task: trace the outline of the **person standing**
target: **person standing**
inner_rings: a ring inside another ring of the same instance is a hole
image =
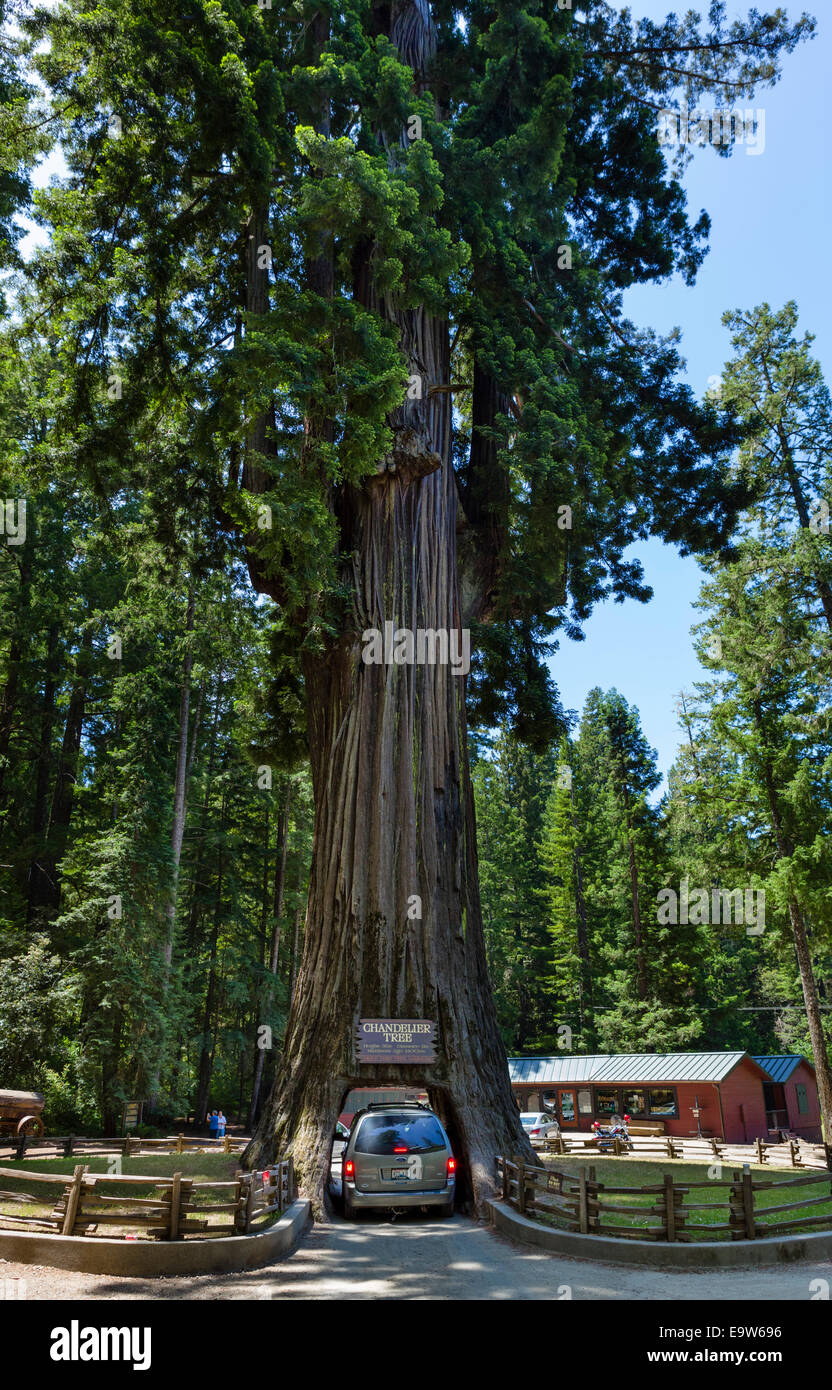
[[[217,1138],[224,1138],[226,1131],[226,1118],[221,1109],[217,1116]]]
[[[219,1123],[217,1110],[213,1110],[208,1115],[209,1138],[216,1139],[218,1135],[218,1123]]]

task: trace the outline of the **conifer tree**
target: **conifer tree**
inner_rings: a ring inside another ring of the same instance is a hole
[[[294,660],[283,669],[291,686],[302,676],[317,817],[305,946],[287,1031],[287,1059],[246,1161],[258,1163],[290,1146],[319,1211],[327,1181],[331,1133],[346,1090],[363,1076],[354,1053],[358,1017],[426,1017],[438,1022],[438,1062],[411,1079],[427,1083],[460,1152],[462,1189],[490,1191],[494,1151],[523,1147],[487,980],[478,891],[464,685],[444,665],[364,664],[360,634],[393,626],[476,633],[472,715],[510,714],[516,733],[545,747],[559,727],[545,656],[557,630],[573,633],[603,595],[648,597],[638,563],[623,559],[625,545],[652,532],[687,549],[720,550],[744,490],[725,479],[725,459],[739,433],[679,382],[676,346],[621,319],[623,289],[679,271],[691,280],[704,256],[707,216],[688,223],[682,189],[657,139],[658,102],[747,94],[777,77],[780,56],[813,30],[807,17],[790,26],[781,10],[727,23],[723,4],[654,25],[594,0],[451,6],[418,0],[260,8],[230,0],[171,7],[166,0],[74,0],[33,22],[40,72],[60,113],[69,179],[37,200],[53,239],[33,275],[57,345],[55,371],[64,384],[55,418],[68,466],[110,497],[140,478],[160,517],[204,494],[219,522],[244,536],[252,582],[276,602]],[[470,395],[469,425],[456,428],[451,400]]]

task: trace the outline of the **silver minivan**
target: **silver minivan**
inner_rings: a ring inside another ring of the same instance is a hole
[[[355,1116],[342,1156],[342,1189],[345,1217],[352,1220],[364,1208],[401,1209],[411,1207],[435,1208],[439,1216],[451,1217],[454,1209],[456,1163],[448,1137],[437,1115],[430,1108],[419,1103],[390,1102],[372,1105]]]

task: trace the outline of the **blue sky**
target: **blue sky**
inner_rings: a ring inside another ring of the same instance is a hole
[[[679,326],[688,382],[700,397],[731,354],[728,333],[719,322],[725,308],[749,308],[766,300],[775,308],[794,298],[800,310],[800,330],[816,333],[814,351],[831,380],[832,338],[828,260],[832,253],[826,100],[832,66],[825,5],[786,5],[792,20],[806,8],[819,19],[818,36],[783,59],[783,76],[775,87],[761,89],[741,106],[765,109],[765,148],[759,156],[748,155],[740,145],[727,160],[708,148],[698,150],[684,178],[692,217],[705,207],[711,217],[710,250],[694,287],[689,288],[677,277],[665,284],[634,288],[625,295],[624,313],[636,323],[663,333]],[[581,709],[589,689],[617,687],[631,705],[639,707],[645,736],[659,754],[659,765],[666,775],[681,737],[674,708],[678,692],[704,676],[693,651],[690,628],[701,616],[690,607],[699,590],[701,573],[694,558],[682,559],[675,549],[653,541],[635,544],[629,553],[639,556],[655,595],[648,605],[603,603],[586,625],[583,644],[564,639],[550,666],[565,708]],[[635,17],[662,19],[672,9],[706,11],[705,0],[674,5],[666,0],[632,0],[628,7]],[[731,3],[728,16],[742,16],[750,6]]]

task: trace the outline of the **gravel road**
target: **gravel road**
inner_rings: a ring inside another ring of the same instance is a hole
[[[535,1251],[498,1236],[485,1225],[458,1215],[448,1221],[430,1219],[415,1211],[392,1223],[384,1216],[368,1215],[355,1225],[337,1218],[330,1224],[313,1226],[292,1256],[270,1266],[240,1274],[149,1279],[77,1274],[50,1268],[18,1265],[0,1260],[0,1278],[24,1278],[27,1299],[140,1299],[189,1300],[238,1299],[368,1300],[541,1300],[566,1299],[624,1301],[682,1300],[805,1301],[817,1296],[818,1286],[811,1288],[812,1280],[826,1280],[832,1287],[832,1261],[736,1271],[681,1272],[655,1271],[564,1258]]]

